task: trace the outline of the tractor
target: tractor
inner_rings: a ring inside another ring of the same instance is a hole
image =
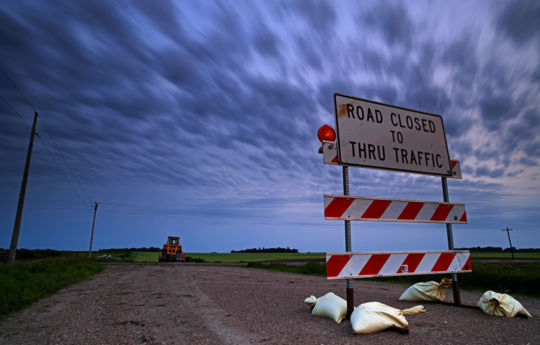
[[[185,262],[185,254],[182,250],[182,247],[179,242],[179,237],[169,236],[166,244],[164,244],[162,250],[160,251],[158,261],[161,262],[167,262],[171,261],[173,262],[180,261]]]

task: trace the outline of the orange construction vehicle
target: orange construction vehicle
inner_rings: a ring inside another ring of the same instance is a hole
[[[160,252],[158,262],[166,262],[170,261],[174,262],[179,261],[185,262],[185,254],[182,250],[182,247],[179,242],[179,237],[169,236],[166,244],[163,245],[163,249]]]

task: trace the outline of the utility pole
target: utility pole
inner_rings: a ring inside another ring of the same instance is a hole
[[[15,262],[16,252],[18,244],[18,240],[22,218],[23,209],[25,197],[27,183],[29,172],[31,157],[33,147],[33,143],[37,122],[38,114],[39,113],[35,112],[27,155],[20,192],[12,236],[8,261],[9,264],[13,264]]]
[[[94,204],[94,210],[93,221],[92,226],[90,243],[89,252],[89,259],[91,259],[92,251],[93,238],[94,232],[95,222],[98,205],[98,204],[96,201]]]
[[[514,257],[514,251],[511,241],[509,233],[509,231],[511,231],[514,229],[509,229],[507,226],[506,229],[502,229],[501,231],[506,231],[508,236],[508,239],[511,251],[512,259],[513,261]]]

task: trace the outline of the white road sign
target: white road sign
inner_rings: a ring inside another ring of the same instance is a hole
[[[441,176],[451,176],[452,172],[442,117],[437,115],[380,103],[339,94],[334,94],[339,163],[345,165],[394,170]]]

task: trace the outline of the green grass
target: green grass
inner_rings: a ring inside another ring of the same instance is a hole
[[[136,262],[158,262],[158,260],[159,252],[144,252],[134,251],[136,252],[131,252],[131,258]]]
[[[43,297],[50,295],[67,286],[81,281],[91,275],[101,271],[104,269],[100,263],[96,261],[86,259],[79,256],[67,256],[69,257],[49,258],[17,262],[11,265],[5,264],[0,264],[0,319],[12,312],[19,310],[37,300]]]
[[[492,290],[501,293],[507,293],[513,295],[522,295],[540,298],[540,271],[540,262],[485,262],[472,259],[472,266],[473,272],[458,274],[458,279],[459,287],[465,289],[475,291],[482,291]],[[390,277],[378,278],[377,281],[393,282],[403,284],[412,284],[417,282],[430,280],[439,281],[445,276],[450,277],[449,275],[424,275],[422,276]]]
[[[325,265],[320,263],[314,262],[309,263],[299,266],[289,266],[284,264],[278,263],[274,263],[266,264],[258,262],[250,262],[246,267],[257,268],[261,268],[276,271],[294,273],[325,276],[326,274],[326,269]]]
[[[186,253],[186,256],[203,259],[207,262],[255,262],[259,261],[282,260],[312,259],[325,259],[325,253]]]
[[[471,251],[472,258],[492,258],[511,259],[512,257],[511,252],[479,252]],[[533,258],[536,259],[540,259],[540,252],[514,252],[514,259],[529,259]]]
[[[190,257],[193,260],[201,259],[205,262],[212,262],[217,263],[221,262],[225,263],[234,262],[255,262],[260,261],[283,260],[314,259],[325,260],[325,253],[186,253],[186,257]],[[158,258],[159,252],[127,251],[120,251],[110,252],[104,251],[99,253],[99,255],[108,254],[115,258],[125,261],[140,262],[158,262]]]
[[[467,290],[485,292],[483,291],[492,290],[501,293],[507,293],[511,295],[519,295],[540,298],[540,262],[499,262],[495,263],[472,260],[473,272],[458,274],[459,287]],[[277,271],[325,276],[326,272],[325,264],[321,263],[309,263],[305,265],[296,267],[279,264],[250,263],[247,267],[262,268]],[[433,280],[438,282],[444,277],[451,277],[448,275],[440,274],[438,275],[428,275],[393,277],[369,278],[370,281],[385,282],[411,285],[415,283]]]
[[[186,255],[194,259],[202,259],[206,262],[252,262],[278,260],[318,259],[325,260],[325,252],[317,252],[315,253],[186,253]],[[158,252],[132,251],[118,251],[112,252],[102,251],[98,255],[108,254],[115,258],[122,259],[123,261],[146,262],[158,262]],[[504,259],[506,258],[511,259],[511,254],[504,252],[471,252],[472,258],[499,258]],[[540,253],[528,252],[523,253],[515,253],[515,259],[540,258]]]

